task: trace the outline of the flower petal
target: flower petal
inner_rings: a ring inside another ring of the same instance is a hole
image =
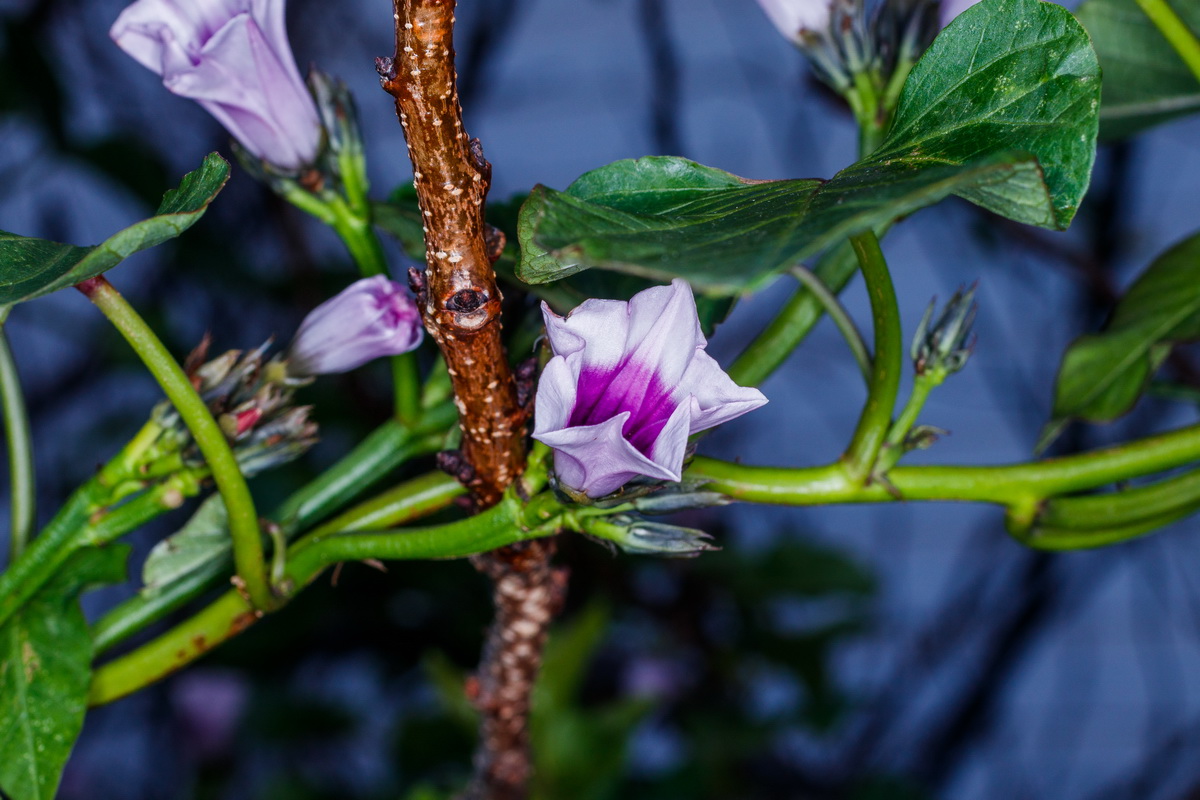
[[[701,351],[696,353],[688,370],[680,383],[680,390],[690,395],[694,401],[689,434],[711,428],[749,412],[767,403],[767,398],[756,388],[739,386],[728,376],[717,362],[705,352]]]
[[[540,434],[561,429],[566,427],[576,402],[577,382],[578,377],[568,359],[580,360],[577,353],[569,357],[555,356],[545,365],[538,382],[535,403],[536,413],[533,437],[537,439]]]
[[[600,497],[616,490],[633,478],[641,475],[664,480],[680,480],[680,470],[670,470],[643,455],[624,438],[621,432],[627,416],[623,414],[596,425],[572,427],[535,434],[534,438],[555,449],[555,472],[559,480],[567,486],[593,497]]]

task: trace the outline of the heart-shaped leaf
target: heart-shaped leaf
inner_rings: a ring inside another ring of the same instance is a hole
[[[1111,319],[1103,332],[1078,338],[1066,351],[1057,377],[1053,414],[1040,439],[1039,450],[1049,444],[1072,418],[1095,422],[1111,421],[1129,411],[1143,392],[1152,375],[1169,353],[1171,343],[1200,339],[1200,233],[1176,245],[1157,259],[1131,286],[1118,303]]]
[[[22,236],[0,231],[0,305],[10,305],[50,293],[103,273],[134,253],[152,247],[181,234],[198,220],[228,180],[230,165],[216,153],[208,155],[200,168],[184,176],[179,187],[166,193],[155,215],[125,228],[94,247],[82,247]]]
[[[1090,34],[1103,71],[1103,92],[1100,113],[1101,137],[1105,139],[1122,138],[1176,117],[1200,111],[1200,82],[1150,19],[1133,0],[1086,0],[1075,14]],[[1194,32],[1200,32],[1200,4],[1192,0],[1170,4]]]
[[[522,210],[518,230],[522,252],[516,275],[532,284],[551,282],[593,266],[664,281],[681,275],[709,294],[733,294],[757,287],[781,270],[858,232],[881,225],[954,194],[1017,221],[1060,230],[1068,226],[1087,187],[1094,158],[1099,98],[1099,67],[1084,30],[1065,8],[1036,0],[986,0],[966,11],[946,28],[914,68],[904,88],[891,130],[878,151],[829,180],[751,181],[682,159],[657,157],[614,163],[584,175],[563,192],[537,186]]]

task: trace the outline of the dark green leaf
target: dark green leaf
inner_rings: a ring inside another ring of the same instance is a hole
[[[0,628],[0,788],[14,800],[52,800],[63,768],[84,720],[91,671],[92,641],[76,596],[88,585],[123,582],[129,547],[122,545],[83,549],[68,561],[61,572]]]
[[[214,494],[204,501],[189,520],[176,532],[154,546],[144,563],[142,573],[145,594],[151,596],[183,576],[208,567],[214,562],[225,561],[232,548],[226,507],[220,494]]]
[[[508,284],[516,286],[547,302],[557,312],[563,315],[589,298],[626,299],[657,282],[631,276],[605,272],[583,273],[565,280],[531,287],[518,280],[514,272],[519,253],[516,246],[519,209],[529,195],[520,195],[506,201],[489,203],[487,207],[488,222],[506,234],[506,247],[502,256],[494,265],[498,278]],[[425,257],[421,214],[414,189],[406,184],[393,191],[386,202],[373,204],[374,223],[397,240],[410,258],[421,260]],[[697,297],[698,313],[703,330],[708,334],[729,315],[733,305],[733,298]]]
[[[1140,9],[1134,0],[1088,0],[1079,7],[1075,15],[1090,34],[1103,71],[1103,92],[1100,112],[1101,136],[1106,139],[1122,138],[1168,120],[1200,110],[1200,83],[1154,24]],[[1195,32],[1200,32],[1200,4],[1192,0],[1171,3],[1172,7]]]
[[[878,151],[826,182],[815,180],[751,181],[679,158],[654,157],[614,163],[582,176],[564,192],[537,186],[522,210],[518,231],[522,251],[517,276],[538,285],[598,267],[661,281],[680,275],[709,294],[733,294],[757,287],[783,269],[860,231],[879,226],[954,194],[1017,221],[1061,230],[1069,224],[1088,185],[1094,155],[1099,97],[1099,68],[1085,32],[1064,8],[1035,0],[984,0],[947,27],[915,67],[903,91],[894,124]]]
[[[201,168],[185,175],[179,187],[166,193],[156,215],[119,231],[100,245],[84,248],[0,231],[0,305],[9,305],[50,293],[103,273],[134,253],[152,247],[181,234],[199,219],[229,178],[229,164],[215,153],[207,156]]]
[[[1082,337],[1072,344],[1064,355],[1057,381],[1052,419],[1040,438],[1039,449],[1048,445],[1072,418],[1096,422],[1109,421],[1127,412],[1144,392],[1151,377],[1168,354],[1172,343],[1200,339],[1200,237],[1199,233],[1178,244],[1157,259],[1134,283],[1118,303],[1111,319],[1103,332]]]

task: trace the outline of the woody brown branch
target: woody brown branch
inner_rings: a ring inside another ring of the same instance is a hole
[[[462,452],[475,471],[471,487],[481,507],[494,505],[525,463],[523,414],[517,402],[515,384],[501,343],[500,296],[485,239],[484,207],[491,173],[477,140],[470,140],[463,127],[456,86],[452,44],[454,0],[395,0],[396,53],[393,58],[377,60],[384,89],[394,97],[414,171],[414,182],[423,216],[426,248],[426,291],[422,311],[425,326],[443,353],[453,385],[463,434]]]
[[[425,326],[442,351],[453,383],[463,436],[462,452],[469,469],[462,471],[480,508],[495,504],[524,465],[524,416],[500,338],[500,297],[491,263],[504,247],[491,236],[483,218],[491,171],[477,140],[469,139],[462,125],[453,59],[454,0],[395,0],[396,54],[377,62],[384,89],[394,96],[414,172],[414,182],[424,220],[426,270],[419,298]],[[520,544],[472,559],[475,567],[492,578],[495,618],[485,641],[480,669],[467,688],[481,716],[474,777],[467,796],[475,800],[519,800],[526,796],[532,771],[528,722],[532,690],[540,665],[548,624],[561,608],[567,573],[550,565],[553,539]]]

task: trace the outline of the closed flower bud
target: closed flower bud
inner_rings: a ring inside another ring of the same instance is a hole
[[[599,499],[639,476],[666,481],[680,481],[689,436],[737,417],[767,402],[758,389],[739,387],[706,352],[691,289],[685,281],[677,279],[668,287],[653,287],[635,295],[629,302],[589,299],[564,318],[543,307],[549,342],[554,355],[544,369],[537,389],[534,438],[554,449],[554,470],[560,486],[573,493]]]
[[[376,358],[404,353],[417,347],[422,340],[423,332],[419,311],[404,287],[381,275],[359,280],[309,313],[299,328],[285,357],[289,376],[299,377],[346,372]]]
[[[974,343],[972,328],[978,305],[974,302],[975,286],[968,289],[956,291],[938,317],[934,321],[935,302],[931,301],[915,333],[910,352],[916,372],[921,375],[930,374],[940,380],[964,367],[971,353]]]
[[[217,421],[232,447],[241,470],[247,477],[291,461],[303,454],[317,441],[318,425],[309,418],[311,407],[292,405],[294,387],[300,382],[288,378],[278,360],[267,361],[265,357],[270,341],[251,351],[231,350],[211,360],[206,360],[210,341],[207,337],[189,357],[185,369],[192,383]],[[154,410],[152,419],[163,431],[150,457],[159,458],[175,453],[185,466],[201,466],[205,459],[170,401],[162,401]]]
[[[127,54],[162,77],[165,87],[176,94],[196,101],[215,117],[246,150],[276,168],[295,172],[315,161],[321,142],[321,127],[316,106],[300,75],[285,32],[284,0],[139,0],[121,13],[109,34]]]
[[[679,558],[697,557],[702,552],[720,550],[718,546],[712,543],[712,537],[705,532],[697,529],[647,521],[631,515],[620,515],[607,518],[593,518],[586,523],[584,529],[588,534],[615,544],[626,553],[638,555],[654,555]]]

